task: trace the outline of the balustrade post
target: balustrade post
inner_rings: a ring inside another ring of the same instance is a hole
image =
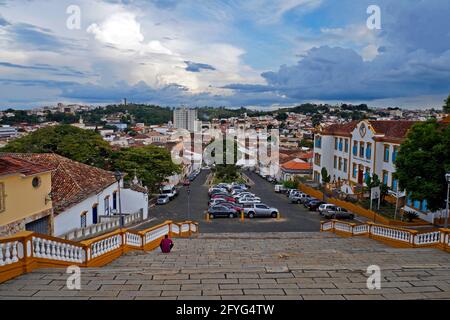
[[[370,222],[370,221],[366,223],[368,226],[368,233],[367,233],[369,238],[372,238],[372,229],[374,224],[372,223],[374,222]]]
[[[411,230],[409,231],[410,235],[410,246],[414,248],[417,247],[416,242],[415,244],[415,239],[418,233],[418,231],[416,230]]]

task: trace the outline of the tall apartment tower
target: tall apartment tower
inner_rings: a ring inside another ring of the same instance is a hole
[[[197,111],[196,109],[178,108],[174,110],[173,115],[174,121],[173,123],[175,128],[180,129],[185,129],[191,132],[197,131],[198,128]]]

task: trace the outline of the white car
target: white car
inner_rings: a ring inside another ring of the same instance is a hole
[[[335,205],[331,204],[323,204],[319,206],[318,210],[321,215],[327,210],[329,210],[335,207]]]
[[[162,194],[158,196],[157,200],[157,204],[160,205],[166,204],[170,202],[170,198],[169,195],[165,194]]]
[[[238,194],[232,197],[235,197],[233,198],[239,199],[245,197],[252,196],[250,197],[255,197],[256,195],[252,193],[248,192],[243,192]]]
[[[261,200],[259,200],[255,198],[244,198],[246,199],[242,199],[238,201],[238,203],[243,205],[252,204],[257,204],[261,203]]]

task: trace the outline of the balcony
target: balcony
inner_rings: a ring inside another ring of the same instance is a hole
[[[68,240],[77,241],[90,238],[98,236],[105,233],[113,231],[120,228],[120,215],[113,215],[111,216],[99,216],[99,223],[90,225],[84,228],[80,228],[74,229],[58,237]],[[142,210],[131,214],[127,213],[123,213],[122,216],[124,220],[124,227],[137,223],[143,220],[143,211]]]

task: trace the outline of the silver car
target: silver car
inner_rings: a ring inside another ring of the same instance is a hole
[[[169,195],[165,194],[161,194],[163,195],[159,195],[157,199],[157,204],[160,205],[166,204],[170,202],[170,199]]]
[[[244,207],[244,214],[250,218],[259,217],[268,217],[277,218],[279,213],[278,209],[267,206],[266,204],[257,203],[255,204],[245,204]]]

